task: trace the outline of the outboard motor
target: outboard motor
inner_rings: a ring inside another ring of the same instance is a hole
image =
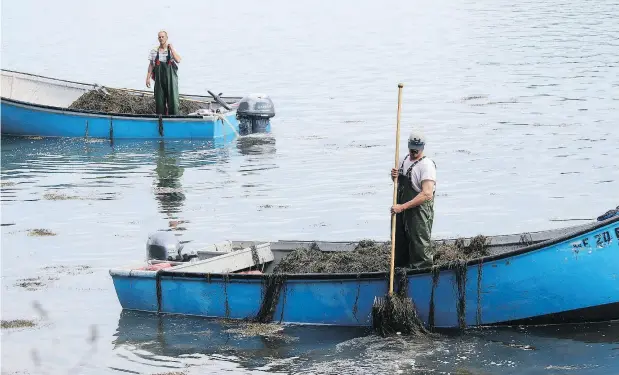
[[[147,260],[161,260],[165,261],[170,260],[176,260],[180,258],[180,253],[183,247],[183,246],[173,233],[166,231],[159,231],[150,235],[147,242]]]
[[[244,135],[255,133],[262,133],[270,131],[270,123],[269,119],[275,116],[275,112],[273,103],[269,96],[262,94],[251,94],[241,99],[239,103],[236,116],[239,121],[239,134]]]

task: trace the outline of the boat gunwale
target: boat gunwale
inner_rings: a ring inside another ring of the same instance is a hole
[[[368,272],[356,273],[327,273],[261,274],[217,273],[185,272],[159,270],[147,275],[143,273],[139,275],[132,275],[131,270],[111,269],[110,276],[120,276],[129,277],[133,276],[153,278],[165,276],[171,279],[179,278],[202,279],[224,279],[228,280],[237,279],[245,279],[249,280],[258,279],[265,279],[274,275],[280,275],[286,280],[356,280],[383,279],[388,275],[387,271]],[[527,246],[503,253],[470,260],[465,263],[467,267],[508,258],[536,251],[571,239],[596,230],[619,221],[619,216],[614,216],[603,221],[595,222],[578,230],[561,235]],[[430,274],[433,269],[440,271],[450,270],[454,267],[448,263],[437,267],[427,267],[422,269],[412,270],[407,270],[406,276],[424,274]],[[567,227],[564,230],[571,228]]]
[[[48,80],[62,82],[92,87],[95,88],[98,86],[101,87],[108,87],[93,83],[88,83],[68,80],[57,78],[31,73],[17,71],[6,69],[0,69],[0,71],[12,73],[39,78],[47,79]],[[204,98],[209,100],[214,101],[213,97],[209,95],[187,94],[179,94],[180,97],[195,97]],[[240,100],[244,97],[228,96],[221,96],[220,99]],[[145,90],[129,89],[132,91],[142,93],[149,94],[152,92]],[[117,89],[113,87],[109,87],[107,88]]]
[[[95,111],[76,109],[65,107],[46,105],[0,96],[1,100],[25,106],[64,112],[78,113],[86,115],[100,115],[116,117],[138,118],[157,119],[161,118],[170,120],[187,119],[204,119],[209,118],[218,119],[217,115],[209,115],[205,116],[199,115],[188,116],[184,115],[168,115],[146,114],[135,114],[111,112]],[[89,87],[96,90],[96,87],[107,87],[111,89],[118,89],[113,87],[103,86],[96,84],[73,81],[45,76],[31,73],[15,71],[6,69],[1,69],[1,71],[15,74],[17,75],[6,75],[14,78],[20,75],[39,78],[52,81],[61,82]],[[180,99],[202,98],[211,103],[217,103],[215,99],[211,96],[188,94],[179,94]],[[228,104],[235,104],[244,97],[230,96],[219,97]],[[150,91],[143,90],[129,89],[136,94],[151,94]],[[233,113],[237,110],[233,109],[219,114],[226,116]]]
[[[110,112],[106,112],[83,110],[74,109],[63,107],[44,105],[1,97],[2,102],[6,101],[12,104],[16,104],[25,107],[32,107],[36,109],[41,109],[58,112],[67,112],[90,117],[121,118],[151,120],[158,120],[160,117],[168,121],[190,120],[205,121],[211,121],[219,119],[221,117],[214,115],[195,115],[191,116],[181,115],[161,115],[139,114],[134,114]],[[218,114],[225,117],[235,114],[236,110],[232,110]]]

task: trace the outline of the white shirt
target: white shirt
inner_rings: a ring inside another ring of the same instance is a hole
[[[436,190],[436,167],[433,161],[429,157],[424,157],[423,160],[419,161],[412,169],[410,173],[410,178],[413,189],[418,193],[422,191],[422,181],[427,180],[431,180],[435,182],[434,191]],[[408,154],[400,160],[400,164],[399,175],[405,175],[409,168],[416,162],[410,160],[410,154]]]
[[[159,52],[159,59],[161,63],[163,63],[167,62],[168,51],[167,50],[161,50],[157,47],[150,50],[148,60],[154,63],[156,58],[157,52]],[[170,50],[170,55],[172,60],[174,60],[174,58],[171,51]]]

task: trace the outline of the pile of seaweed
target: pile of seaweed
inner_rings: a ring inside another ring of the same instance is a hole
[[[387,272],[390,266],[391,250],[390,242],[380,243],[370,240],[364,240],[359,242],[354,251],[346,251],[322,252],[315,244],[308,249],[298,249],[292,252],[282,259],[278,265],[274,268],[273,273],[285,274],[304,273],[348,273],[377,272]],[[479,234],[468,241],[460,237],[453,242],[439,241],[432,241],[432,249],[434,256],[434,265],[439,266],[457,264],[489,255],[489,238]]]
[[[122,90],[107,88],[100,88],[86,92],[82,95],[69,106],[70,109],[84,110],[101,112],[131,114],[155,114],[156,110],[154,96],[150,95],[140,94]],[[207,106],[208,104],[180,99],[179,104],[179,115],[187,115]]]
[[[364,240],[359,242],[354,251],[345,251],[323,252],[314,244],[308,249],[298,249],[292,252],[280,261],[280,263],[274,268],[273,273],[284,273],[288,274],[297,273],[350,273],[373,272],[385,271],[389,270],[391,250],[389,243],[383,244],[379,244],[371,240]]]

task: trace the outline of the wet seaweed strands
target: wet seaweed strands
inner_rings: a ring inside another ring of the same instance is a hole
[[[263,280],[263,296],[260,308],[256,316],[253,320],[254,322],[265,323],[273,322],[273,317],[278,303],[281,292],[286,280],[285,275],[277,274],[267,274]]]
[[[394,293],[381,298],[376,298],[372,311],[372,325],[374,330],[383,337],[394,334],[420,336],[430,334],[419,317],[415,304],[408,295],[408,278],[404,269],[396,269],[396,278],[397,284]]]
[[[458,324],[460,329],[466,329],[466,293],[467,271],[467,267],[465,262],[459,260],[453,268],[455,276],[457,288],[457,310]]]
[[[467,326],[466,321],[466,294],[467,272],[467,264],[470,260],[482,258],[489,255],[489,238],[482,235],[479,235],[472,238],[467,245],[463,239],[458,239],[451,244],[442,244],[438,245],[435,259],[435,264],[445,266],[449,269],[453,269],[457,290],[457,297],[456,308],[459,328],[464,330]],[[481,321],[480,301],[481,295],[481,266],[479,266],[478,272],[477,289],[478,299],[477,314],[476,318],[478,322]],[[433,324],[434,316],[434,293],[431,294],[431,309],[430,316]],[[438,281],[438,275],[433,274],[433,293]]]
[[[429,329],[433,330],[435,326],[435,306],[434,299],[435,291],[439,281],[440,274],[439,267],[433,266],[431,271],[432,275],[432,285],[430,298],[429,311],[429,316],[428,323]]]
[[[456,307],[458,322],[458,326],[461,330],[466,328],[466,297],[467,269],[467,264],[470,260],[477,259],[490,255],[489,248],[490,243],[489,238],[482,235],[472,237],[467,246],[464,240],[459,238],[450,244],[444,243],[434,243],[435,249],[435,264],[432,269],[432,289],[430,298],[429,321],[430,329],[434,328],[435,309],[434,298],[434,294],[440,278],[440,268],[449,269],[453,270],[456,287]],[[477,272],[477,309],[476,319],[479,325],[481,321],[481,290],[482,266],[480,262]]]
[[[156,114],[154,95],[145,95],[122,90],[107,88],[96,89],[85,93],[72,103],[68,108],[72,109],[111,113],[146,115],[152,115]],[[209,104],[193,101],[191,101],[180,98],[179,103],[179,115],[187,115],[196,111],[202,108],[207,108]]]

